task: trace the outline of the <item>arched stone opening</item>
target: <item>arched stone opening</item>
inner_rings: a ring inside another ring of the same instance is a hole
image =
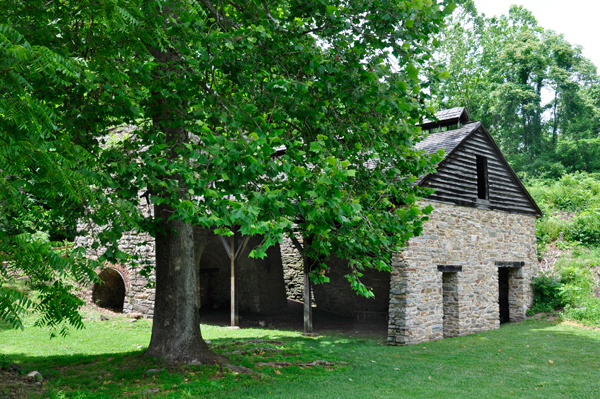
[[[92,296],[93,303],[100,307],[109,309],[116,312],[122,312],[126,293],[125,281],[120,272],[112,268],[107,268],[102,271],[99,276],[103,283],[95,283],[93,287]]]

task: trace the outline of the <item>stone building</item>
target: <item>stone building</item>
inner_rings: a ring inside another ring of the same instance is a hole
[[[411,344],[498,328],[501,322],[522,320],[532,302],[531,279],[537,269],[535,222],[541,211],[509,165],[492,138],[480,122],[470,122],[466,108],[454,108],[436,114],[436,121],[425,121],[421,128],[430,134],[417,146],[430,154],[443,148],[446,154],[434,173],[418,178],[417,184],[434,188],[435,193],[420,203],[424,206],[431,204],[434,209],[420,236],[412,238],[402,253],[395,254],[391,273],[369,270],[364,273],[363,282],[374,290],[375,300],[358,297],[350,288],[345,278],[347,261],[333,256],[328,260],[330,283],[313,287],[313,300],[319,308],[336,314],[360,316],[379,315],[388,319],[388,342],[393,345]],[[252,237],[237,266],[239,309],[259,312],[274,311],[286,307],[286,297],[302,301],[302,258],[289,239],[284,239],[283,245],[270,248],[266,259],[248,259],[247,254],[260,237]],[[230,300],[229,271],[230,260],[216,237],[196,256],[201,275],[201,293],[203,306],[226,308]],[[123,287],[103,290],[124,295],[122,308],[125,313],[139,313],[152,318],[153,289],[146,287],[147,280],[132,270],[117,266],[115,270],[122,278]],[[149,256],[153,255],[153,246],[150,237],[129,235],[123,243],[123,248],[142,250]],[[106,281],[120,283],[115,272],[106,273]],[[107,301],[106,297],[97,286],[96,298]]]
[[[480,122],[470,122],[466,108],[455,108],[436,113],[437,121],[426,121],[421,127],[430,134],[417,146],[430,154],[443,148],[446,154],[435,173],[418,178],[417,184],[434,188],[435,193],[420,203],[424,206],[430,204],[434,209],[420,236],[411,238],[406,248],[394,257],[391,274],[372,271],[365,275],[365,283],[373,287],[377,300],[373,301],[353,297],[343,278],[343,268],[331,268],[332,287],[314,287],[317,305],[339,313],[388,313],[388,342],[393,345],[412,344],[498,328],[501,322],[522,320],[528,307],[532,304],[531,278],[538,269],[535,222],[541,211],[509,165],[492,138]],[[345,262],[334,258],[331,265]]]

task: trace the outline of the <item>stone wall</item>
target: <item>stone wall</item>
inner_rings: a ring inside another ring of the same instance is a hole
[[[531,277],[538,270],[534,216],[508,213],[433,202],[434,210],[424,228],[422,235],[411,239],[407,248],[400,254],[395,255],[392,267],[390,296],[388,340],[389,344],[409,344],[442,339],[446,328],[447,336],[469,334],[499,327],[499,286],[497,262],[525,262],[523,267],[509,269],[509,304],[510,322],[524,319],[526,310],[532,304]],[[443,274],[438,269],[438,265],[461,265],[463,270],[445,279],[448,290],[444,290]],[[453,295],[452,299],[459,304],[447,302],[446,310],[458,311],[458,315],[447,313],[447,323],[452,322],[444,327],[444,296]]]
[[[236,265],[237,274],[236,279],[239,310],[243,311],[268,312],[275,311],[286,307],[286,286],[284,280],[280,247],[276,245],[267,250],[267,256],[263,259],[254,259],[247,257],[251,250],[261,242],[262,237],[251,237],[243,253],[239,255]],[[146,318],[152,318],[155,295],[155,289],[150,287],[155,281],[154,269],[155,259],[155,251],[154,238],[146,233],[127,232],[119,241],[119,249],[138,256],[152,265],[152,272],[148,280],[139,274],[139,268],[132,265],[114,265],[106,264],[105,268],[116,269],[124,278],[125,294],[123,314],[140,314]],[[230,308],[230,261],[218,237],[214,237],[203,250],[199,257],[200,286],[201,304],[213,308]],[[101,247],[96,249],[91,248],[91,238],[83,235],[76,238],[76,245],[85,247],[89,258],[96,259],[106,249]],[[97,227],[80,225],[78,230],[85,233]],[[93,287],[88,287],[86,295],[88,300],[93,298]],[[237,243],[241,242],[240,236]]]
[[[293,244],[290,238],[286,235],[284,235],[281,247],[281,257],[283,268],[286,291],[287,297],[298,301],[303,301],[303,267],[302,256]],[[300,243],[303,243],[303,239],[300,234],[296,236]]]
[[[105,264],[103,268],[112,268],[118,271],[124,278],[125,289],[126,289],[123,307],[123,313],[137,313],[147,318],[152,318],[153,313],[155,289],[150,287],[155,281],[154,273],[155,253],[154,238],[146,233],[139,234],[135,232],[127,232],[119,241],[119,247],[122,251],[139,256],[143,260],[150,263],[153,271],[151,276],[147,279],[139,274],[140,267],[135,267],[131,264],[123,265],[117,265]],[[96,260],[106,249],[101,247],[95,249],[91,248],[92,242],[90,236],[85,233],[90,233],[99,227],[79,223],[78,230],[81,235],[75,238],[75,245],[85,247],[87,255],[92,259]],[[147,216],[152,214],[152,208],[148,206],[141,206],[141,208]],[[90,291],[89,297],[93,296]],[[93,287],[88,288],[91,291]],[[101,269],[96,272],[100,273]]]
[[[315,302],[318,308],[334,313],[342,315],[356,315],[359,317],[367,317],[374,314],[387,314],[389,300],[390,278],[390,272],[382,272],[375,269],[367,269],[362,271],[363,275],[360,280],[368,287],[372,288],[374,294],[374,298],[367,298],[360,296],[352,289],[348,280],[344,276],[350,272],[348,265],[348,261],[332,255],[327,261],[328,268],[325,275],[330,278],[330,282],[325,284],[313,285],[313,289]]]

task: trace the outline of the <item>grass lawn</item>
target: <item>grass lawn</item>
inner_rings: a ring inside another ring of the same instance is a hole
[[[236,374],[216,366],[193,366],[171,367],[141,356],[149,341],[151,322],[143,320],[131,324],[122,316],[111,316],[111,321],[99,321],[99,314],[89,311],[86,330],[72,332],[69,337],[49,339],[47,331],[29,326],[23,332],[0,328],[0,361],[4,358],[21,366],[21,374],[0,371],[0,398],[122,398],[185,398],[189,397],[244,398],[499,398],[510,397],[543,398],[600,398],[600,331],[543,320],[532,320],[503,326],[500,330],[407,347],[389,347],[379,338],[332,334],[311,338],[292,331],[260,329],[233,330],[212,326],[202,326],[204,336],[218,353],[244,350],[247,354],[227,354],[233,364],[245,366],[262,373],[264,377]],[[256,362],[286,361],[293,364],[315,360],[342,362],[329,366],[300,367],[295,365],[279,368],[257,366]],[[25,373],[36,369],[46,378],[41,386],[23,382]],[[160,369],[160,373],[148,374],[147,369]],[[159,388],[156,394],[149,390]]]

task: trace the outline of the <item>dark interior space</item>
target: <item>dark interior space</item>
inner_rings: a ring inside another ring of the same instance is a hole
[[[500,267],[498,270],[499,292],[499,301],[500,319],[500,323],[506,323],[510,321],[509,314],[509,268],[504,267]]]
[[[338,332],[365,335],[377,335],[383,338],[387,336],[387,317],[379,314],[368,315],[365,319],[362,315],[347,316],[331,313],[317,307],[312,308],[314,333],[327,332]],[[303,303],[288,298],[286,308],[281,310],[267,313],[260,313],[240,310],[239,327],[244,328],[268,328],[303,331]],[[224,309],[201,309],[201,324],[227,326],[230,322],[230,313]]]
[[[229,305],[229,300],[230,294],[229,290],[230,280],[230,260],[218,237],[212,240],[204,250],[199,264],[201,305],[202,309],[216,309],[220,307],[227,309]]]
[[[361,282],[373,290],[374,298],[366,298],[357,294],[351,287],[345,275],[349,274],[348,260],[332,255],[326,262],[328,268],[325,275],[330,278],[330,282],[313,286],[314,298],[318,309],[342,316],[349,316],[364,319],[379,317],[386,318],[388,311],[391,273],[369,268],[362,270]]]
[[[266,258],[261,259],[249,257],[250,252],[262,242],[262,237],[256,236],[249,239],[246,245],[236,259],[235,264],[236,297],[239,311],[259,312],[266,313],[286,308],[286,296],[281,257],[279,245],[275,245],[268,249]],[[206,247],[201,256],[199,263],[201,306],[202,312],[229,311],[231,300],[231,261],[219,237],[215,237]],[[236,249],[242,241],[242,237],[236,234]],[[227,237],[228,244],[232,239]]]
[[[120,273],[116,269],[108,268],[99,273],[99,277],[102,281],[102,283],[95,283],[93,287],[92,298],[93,303],[100,307],[109,309],[116,312],[122,312],[126,291],[124,280]]]

